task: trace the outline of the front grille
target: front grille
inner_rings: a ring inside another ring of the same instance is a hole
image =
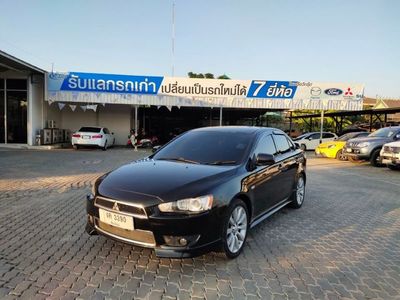
[[[138,218],[147,218],[147,216],[146,212],[144,208],[138,205],[128,203],[116,200],[109,199],[102,197],[96,197],[95,202],[95,206],[104,208],[131,215]],[[118,210],[114,209],[115,202],[116,204],[117,202]]]
[[[123,240],[127,242],[135,243],[143,246],[154,247],[156,244],[154,236],[151,231],[137,230],[129,230],[116,227],[102,222],[96,218],[95,223],[96,227],[105,233],[115,237]]]

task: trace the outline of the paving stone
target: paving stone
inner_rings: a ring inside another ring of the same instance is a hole
[[[308,158],[307,199],[300,210],[285,208],[251,230],[243,253],[234,260],[229,260],[219,253],[213,252],[193,259],[158,259],[152,250],[127,245],[99,236],[89,236],[84,232],[85,220],[85,196],[98,176],[133,159],[143,157],[146,153],[116,148],[106,152],[98,151],[2,151],[0,157],[0,241],[0,299],[229,299],[400,299],[400,203],[398,196],[400,173],[381,168],[371,168],[366,165],[324,159]],[[95,164],[83,164],[82,161],[100,161]],[[338,197],[338,186],[342,192]]]

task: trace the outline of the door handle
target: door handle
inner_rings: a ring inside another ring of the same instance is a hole
[[[278,165],[278,170],[283,171],[285,171],[289,168],[286,166],[282,163]]]

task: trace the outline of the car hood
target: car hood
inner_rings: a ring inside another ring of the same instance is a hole
[[[348,140],[347,143],[359,143],[363,142],[378,143],[386,143],[386,142],[391,140],[391,138],[383,137],[363,137],[359,138],[356,138]]]
[[[326,148],[331,145],[343,145],[346,143],[343,141],[328,141],[330,142],[326,142],[319,144],[318,148]]]
[[[201,165],[186,163],[169,161],[153,160],[147,160],[127,164],[109,173],[103,177],[97,188],[99,195],[109,198],[138,203],[146,206],[166,202],[192,197],[201,196],[201,193],[207,193],[210,188],[226,180],[231,176],[235,174],[239,166],[219,166]]]
[[[400,141],[397,141],[393,142],[387,143],[383,146],[396,147],[400,147]]]

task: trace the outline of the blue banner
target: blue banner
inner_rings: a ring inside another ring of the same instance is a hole
[[[163,77],[159,76],[139,76],[125,75],[103,74],[89,73],[71,72],[61,76],[58,74],[49,74],[50,81],[49,90],[71,91],[82,92],[118,93],[141,94],[150,94],[155,95],[157,94],[163,80]]]
[[[252,98],[271,98],[290,99],[294,98],[297,88],[297,82],[293,81],[273,81],[257,80],[253,80],[251,83],[247,96],[247,97]]]

